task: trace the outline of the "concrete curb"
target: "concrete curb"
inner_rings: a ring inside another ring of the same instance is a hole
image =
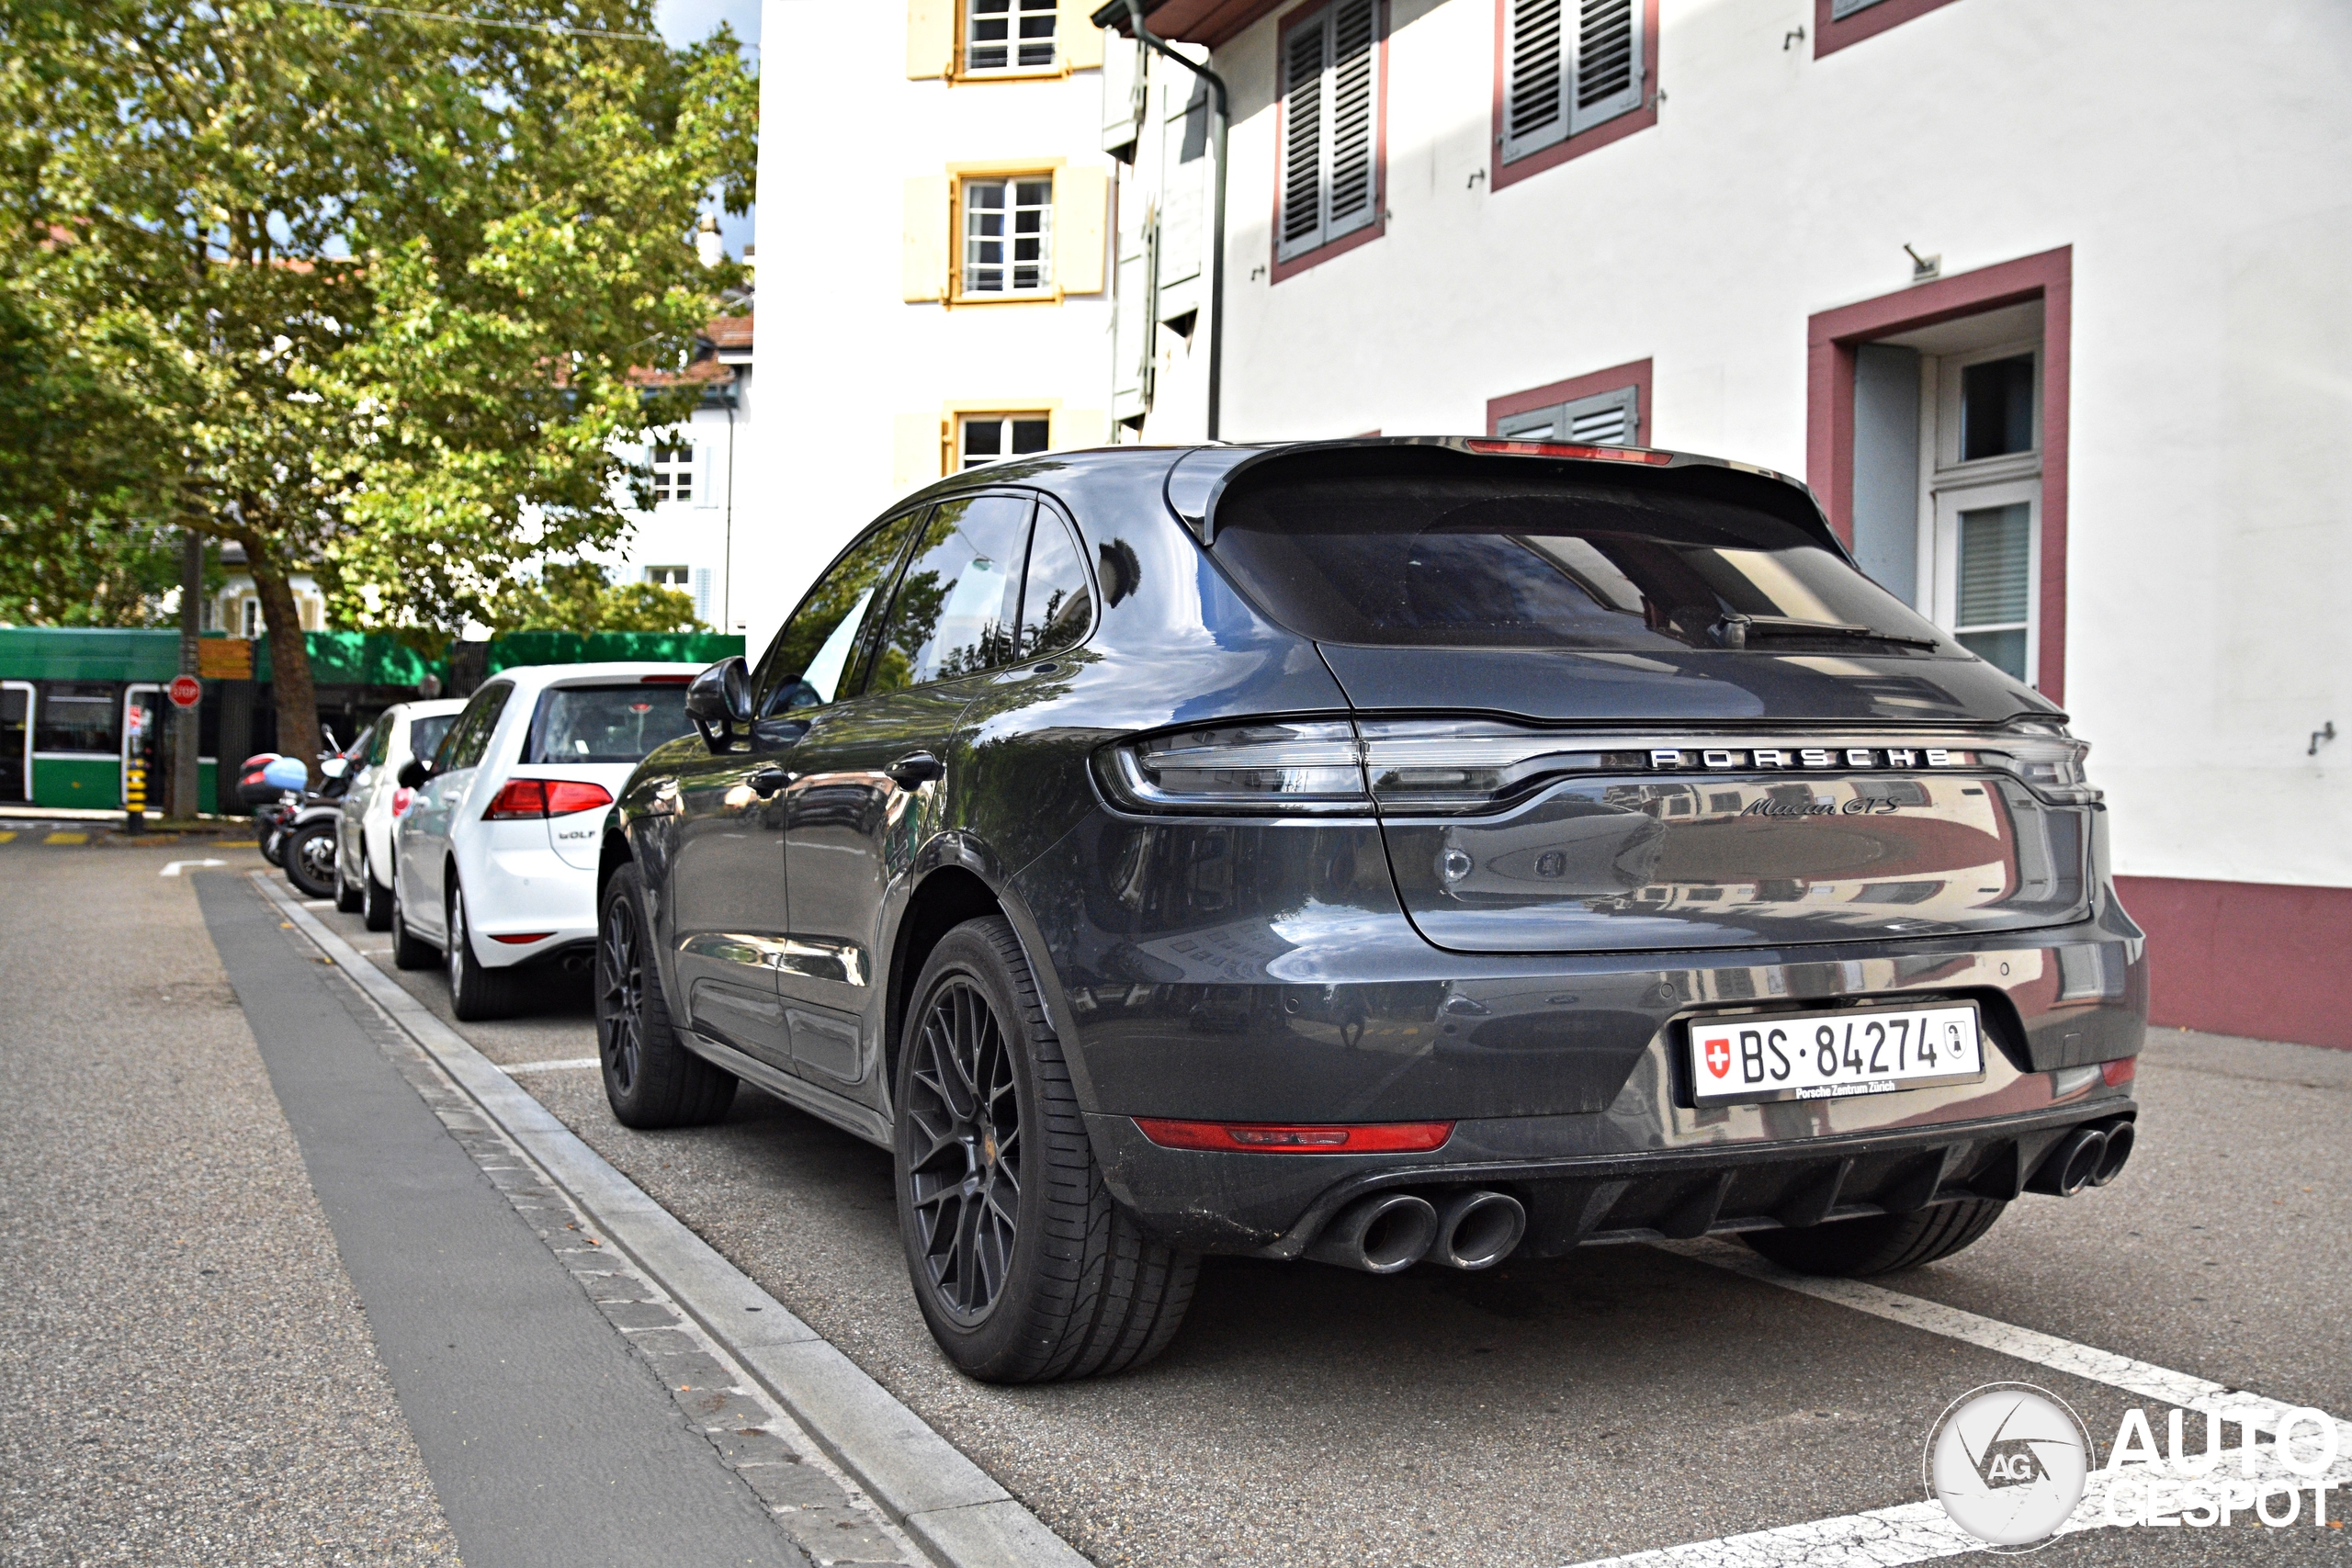
[[[250,874],[264,895],[471,1097],[622,1249],[776,1399],[851,1478],[943,1568],[1091,1568],[1084,1558],[914,1413],[598,1155],[516,1082],[258,871]]]

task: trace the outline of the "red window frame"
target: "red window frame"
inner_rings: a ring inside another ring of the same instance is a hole
[[[1499,422],[1513,415],[1632,386],[1637,389],[1634,429],[1630,446],[1646,446],[1653,425],[1652,395],[1652,359],[1645,359],[1487,400],[1486,432],[1489,436],[1499,435]]]
[[[1300,22],[1321,12],[1337,0],[1308,0],[1285,13],[1277,23],[1275,62],[1274,174],[1269,237],[1270,287],[1383,236],[1387,223],[1385,161],[1390,7],[1387,0],[1374,0],[1374,45],[1376,51],[1374,172],[1375,215],[1372,222],[1344,236],[1284,261],[1279,257],[1283,186],[1282,160],[1286,143],[1285,96],[1282,90],[1282,62],[1286,57],[1287,34]]]
[[[1495,0],[1494,19],[1491,140],[1489,145],[1489,186],[1498,190],[1657,124],[1657,60],[1659,38],[1659,0],[1643,0],[1643,107],[1506,164],[1500,154],[1504,141],[1509,36],[1508,0]],[[1885,4],[1902,4],[1906,0],[1882,0]],[[1828,0],[1818,0],[1826,9]]]
[[[1964,316],[2037,300],[2043,306],[2041,376],[2042,483],[2039,617],[2040,645],[2035,686],[2063,706],[2065,661],[2071,306],[2071,245],[1897,291],[1815,315],[1808,321],[1807,411],[1807,477],[1841,540],[1852,543],[1855,351],[1860,344]]]
[[[1948,5],[1954,0],[1883,0],[1841,20],[1832,18],[1832,0],[1815,0],[1814,56],[1817,60]]]

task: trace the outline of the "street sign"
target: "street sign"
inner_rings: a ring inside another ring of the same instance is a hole
[[[171,702],[176,706],[184,709],[197,706],[202,697],[202,686],[198,677],[183,674],[172,680],[167,689]]]
[[[198,675],[214,680],[252,680],[254,673],[253,642],[244,639],[207,637],[200,640],[198,646]]]

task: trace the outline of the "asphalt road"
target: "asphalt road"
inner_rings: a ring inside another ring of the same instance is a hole
[[[518,1079],[598,1151],[846,1352],[1087,1554],[1103,1564],[1401,1564],[1541,1568],[1919,1501],[1921,1445],[1950,1401],[1984,1382],[2024,1379],[2060,1393],[2104,1446],[2135,1404],[2163,1430],[2165,1407],[1996,1353],[1815,1301],[1649,1247],[1588,1249],[1560,1262],[1468,1274],[1430,1268],[1385,1280],[1311,1265],[1212,1261],[1185,1328],[1164,1358],[1139,1375],[1011,1391],[970,1382],[944,1364],[920,1320],[903,1275],[886,1155],[746,1087],[722,1125],[647,1134],[614,1122],[594,1069],[540,1067]],[[1969,1252],[1885,1283],[1906,1293],[2345,1416],[2352,1411],[2345,1314],[2352,1301],[2352,1168],[2341,1156],[2352,1104],[2352,1055],[2162,1031],[2140,1070],[2143,1137],[2130,1171],[2113,1186],[2071,1201],[2027,1199]],[[2352,1562],[2346,1530],[2268,1531],[2245,1521],[2228,1530],[2103,1531],[2062,1540],[2037,1562]],[[584,984],[544,983],[518,1018],[456,1027],[500,1064],[558,1063],[594,1055],[593,1013]],[[388,939],[323,908],[319,916],[447,1020],[441,976],[390,970]]]
[[[1213,1262],[1187,1325],[1167,1356],[1141,1374],[1080,1384],[1005,1391],[953,1373],[933,1348],[909,1295],[893,1222],[887,1156],[747,1088],[722,1125],[645,1135],[613,1122],[594,1069],[544,1066],[594,1055],[585,987],[555,981],[539,988],[526,1017],[456,1027],[604,1156],[863,1366],[1080,1549],[1102,1564],[1408,1564],[1543,1568],[1918,1502],[1921,1441],[1953,1397],[1992,1381],[2028,1380],[2065,1398],[2104,1446],[2128,1407],[2146,1408],[2161,1434],[2165,1405],[1951,1337],[1808,1297],[1656,1247],[1592,1248],[1556,1263],[1467,1275],[1425,1269],[1385,1281],[1309,1265]],[[2345,1416],[2352,1411],[2345,1317],[2352,1294],[2352,1175],[2342,1155],[2352,1055],[2160,1032],[2140,1070],[2143,1137],[2130,1171],[2113,1186],[2073,1201],[2026,1199],[1968,1253],[1883,1284],[1896,1292]],[[2058,1563],[2352,1562],[2346,1530],[2301,1525],[2274,1532],[2243,1517],[2229,1529],[2096,1530],[2061,1540],[2035,1560]],[[386,939],[322,908],[313,911],[446,1019],[440,976],[390,971]],[[42,983],[39,964],[4,969],[13,1007]],[[250,1097],[217,1117],[267,1120]],[[78,1296],[59,1315],[104,1310]],[[0,873],[22,886],[24,853]],[[28,1167],[12,1146],[11,1188]]]

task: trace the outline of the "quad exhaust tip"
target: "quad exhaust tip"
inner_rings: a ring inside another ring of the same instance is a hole
[[[2136,1137],[2133,1122],[2119,1121],[2107,1128],[2104,1148],[2097,1169],[2090,1179],[2090,1185],[2102,1187],[2113,1180],[2122,1170],[2132,1153]]]
[[[1467,1270],[1487,1269],[1511,1254],[1525,1235],[1526,1214],[1520,1201],[1507,1194],[1481,1189],[1467,1189],[1444,1194],[1438,1204],[1417,1193],[1390,1191],[1367,1195],[1344,1208],[1305,1253],[1310,1258],[1378,1275],[1395,1274],[1424,1260]]]

